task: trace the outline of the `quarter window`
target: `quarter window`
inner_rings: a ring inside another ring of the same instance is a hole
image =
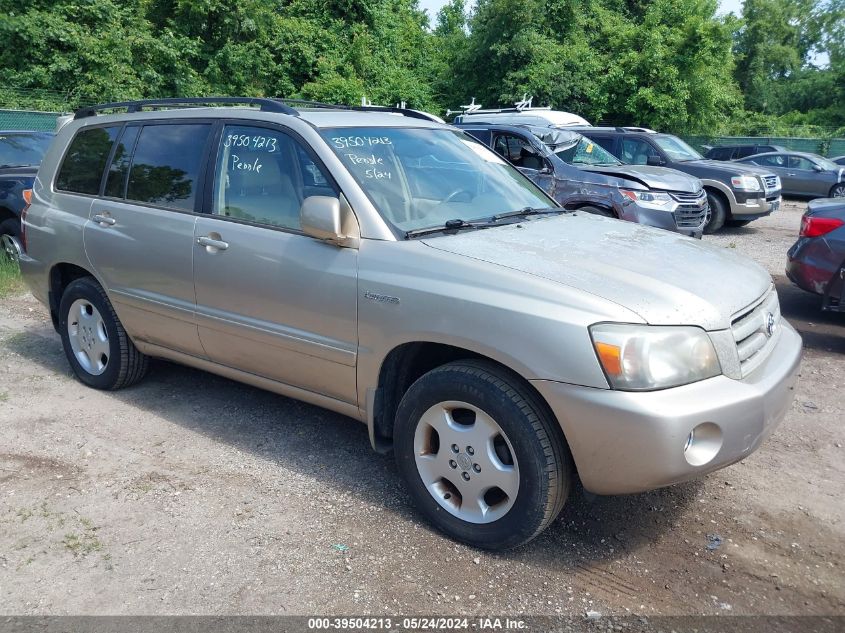
[[[56,188],[60,190],[77,193],[95,195],[99,194],[100,186],[104,170],[120,126],[85,129],[77,134],[68,149],[56,180]]]
[[[215,214],[258,223],[298,230],[301,226],[299,213],[303,199],[314,195],[337,197],[338,193],[322,168],[297,141],[285,133],[271,129],[247,126],[226,126],[221,137],[215,181],[213,210]]]
[[[211,126],[207,124],[169,124],[165,125],[150,125],[142,127],[136,146],[129,175],[126,198],[130,200],[192,211],[195,205],[199,175],[206,143]]]

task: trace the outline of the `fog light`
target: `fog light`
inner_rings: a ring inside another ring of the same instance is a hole
[[[718,453],[721,447],[723,439],[721,430],[719,426],[710,422],[706,422],[696,426],[687,437],[683,450],[686,461],[693,466],[701,466],[705,465],[713,459]]]

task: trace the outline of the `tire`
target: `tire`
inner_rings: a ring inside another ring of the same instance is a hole
[[[727,206],[722,196],[708,190],[707,195],[708,204],[710,211],[710,216],[704,228],[704,234],[713,234],[723,227],[727,219]]]
[[[830,191],[829,196],[831,198],[845,198],[845,183],[840,183],[833,186]]]
[[[728,226],[737,228],[746,226],[754,220],[728,220],[726,223]]]
[[[464,360],[446,364],[423,375],[405,393],[398,408],[394,432],[394,450],[396,462],[410,494],[421,512],[437,527],[452,538],[480,548],[500,550],[519,546],[533,539],[555,519],[563,507],[572,485],[573,475],[572,461],[559,425],[540,400],[516,375],[489,361]]]
[[[613,211],[606,209],[593,206],[583,206],[577,210],[592,214],[610,218],[617,218],[617,215]]]
[[[80,381],[93,388],[104,390],[115,390],[127,387],[139,381],[146,374],[149,358],[136,349],[119,320],[104,290],[93,278],[86,277],[75,280],[68,285],[62,296],[59,309],[59,331],[65,353],[74,372]]]
[[[21,236],[20,223],[17,219],[11,218],[0,223],[0,258],[9,259],[10,257],[2,246],[2,235],[9,235],[19,240],[20,240]]]

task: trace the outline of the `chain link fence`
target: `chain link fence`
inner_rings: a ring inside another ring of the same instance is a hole
[[[683,136],[684,140],[694,148],[702,153],[709,147],[728,145],[777,145],[782,146],[789,150],[813,153],[829,157],[845,155],[845,138],[818,138],[771,136],[723,136],[719,137],[699,136]]]
[[[58,112],[47,112],[28,110],[12,110],[0,109],[0,130],[10,131],[13,130],[24,130],[55,131],[57,126],[57,118],[64,113]]]

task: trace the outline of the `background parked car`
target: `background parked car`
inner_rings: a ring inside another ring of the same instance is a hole
[[[701,237],[708,213],[706,198],[700,180],[677,171],[658,167],[625,165],[595,143],[575,132],[547,127],[519,126],[483,123],[457,125],[507,159],[565,207],[582,209],[589,212],[658,227],[695,237]]]
[[[845,156],[839,156],[828,159],[835,163],[841,165],[845,165]]]
[[[748,157],[736,162],[758,165],[772,171],[780,177],[784,194],[803,196],[836,198],[845,197],[845,168],[825,158],[815,154],[798,152],[771,152]]]
[[[704,157],[708,159],[725,161],[738,159],[757,154],[768,152],[780,152],[787,151],[785,147],[774,145],[734,145],[730,146],[721,146],[711,147],[706,153]]]
[[[6,247],[4,236],[20,239],[20,220],[21,212],[25,205],[23,191],[32,187],[38,167],[53,138],[53,133],[36,131],[0,131],[0,245],[5,245],[0,251],[0,257],[9,256],[10,252]]]
[[[576,130],[595,141],[623,162],[637,164],[670,167],[701,179],[707,194],[711,217],[703,232],[712,234],[726,223],[733,226],[743,226],[756,219],[776,211],[780,205],[780,183],[776,174],[758,167],[732,162],[706,160],[696,151],[676,136],[659,133],[645,128],[627,127],[581,127]]]
[[[826,296],[822,308],[838,311],[845,310],[843,299],[843,268],[845,268],[845,199],[817,199],[810,202],[803,216],[798,240],[788,251],[786,273],[790,280],[806,291]]]

